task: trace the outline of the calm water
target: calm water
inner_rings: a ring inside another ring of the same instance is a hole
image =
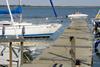
[[[84,13],[89,15],[89,17],[94,17],[97,12],[100,8],[100,7],[56,7],[56,9],[58,16],[65,16],[76,12],[77,11]],[[23,16],[26,17],[53,17],[54,15],[51,7],[23,7]]]
[[[23,17],[26,18],[35,18],[48,17],[54,17],[54,14],[51,7],[30,7],[26,6],[28,7],[22,7],[23,11]],[[88,14],[89,16],[89,18],[93,18],[96,14],[100,8],[100,7],[55,7],[56,9],[56,13],[57,11],[58,16],[66,16],[70,14],[75,13],[77,11],[78,11],[82,13]],[[8,17],[4,15],[5,16],[1,15],[0,14],[0,18],[3,17]],[[1,8],[2,8],[4,7],[0,7]]]

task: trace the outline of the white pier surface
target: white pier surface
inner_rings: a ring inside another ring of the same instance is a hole
[[[53,53],[55,54],[69,58],[71,58],[71,56],[70,52],[71,46],[70,48],[71,44],[69,40],[70,35],[71,36],[75,37],[75,44],[76,48],[75,52],[76,56],[75,55],[76,59],[79,59],[85,61],[83,62],[90,64],[90,66],[83,64],[82,63],[80,67],[91,67],[92,51],[92,36],[89,30],[87,21],[86,20],[84,21],[79,22],[77,21],[78,22],[71,21],[71,23],[69,27],[65,29],[64,33],[53,43],[51,44],[53,45],[44,50],[45,51],[41,54],[43,55],[41,55],[30,64],[25,64],[21,67],[29,67],[27,66],[31,67],[35,66],[33,67],[53,67],[53,66],[56,62],[57,64],[58,62],[57,67],[59,67],[60,64],[63,64],[63,67],[72,67],[71,62],[71,60],[59,57],[55,55],[53,55]]]

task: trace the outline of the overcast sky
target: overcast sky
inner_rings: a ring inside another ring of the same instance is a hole
[[[100,0],[52,0],[56,6],[100,6]],[[50,5],[49,0],[22,0],[22,4],[24,5],[28,5],[39,6],[49,6]],[[15,4],[14,5],[18,4],[18,1],[20,0],[9,0],[10,5],[11,4]],[[0,0],[0,5],[2,5],[6,4],[5,1],[7,0]]]

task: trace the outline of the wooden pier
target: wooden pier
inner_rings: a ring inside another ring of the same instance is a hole
[[[59,66],[66,67],[74,67],[76,63],[76,61],[77,59],[81,61],[81,63],[80,67],[91,67],[92,55],[92,36],[89,30],[87,21],[85,22],[71,22],[70,26],[69,27],[65,29],[64,33],[53,43],[51,44],[53,45],[49,47],[43,51],[42,55],[41,55],[30,64],[23,64],[23,66],[21,67],[34,67],[32,66],[37,67],[61,67]],[[74,40],[72,40],[71,41],[71,36],[72,38],[73,39],[74,37]]]

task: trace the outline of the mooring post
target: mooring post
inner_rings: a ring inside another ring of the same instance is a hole
[[[20,57],[21,61],[21,65],[23,65],[23,42],[20,42],[20,47],[21,45],[20,49],[21,47],[21,59]]]
[[[70,36],[70,40],[71,46],[70,53],[72,60],[72,64],[71,62],[72,67],[76,67],[75,63],[76,61],[75,50],[76,52],[75,45],[75,38],[72,36]]]
[[[10,42],[9,45],[9,61],[10,59],[9,63],[9,67],[12,67],[12,42]]]
[[[2,37],[4,37],[5,33],[5,26],[3,24],[2,31]]]

